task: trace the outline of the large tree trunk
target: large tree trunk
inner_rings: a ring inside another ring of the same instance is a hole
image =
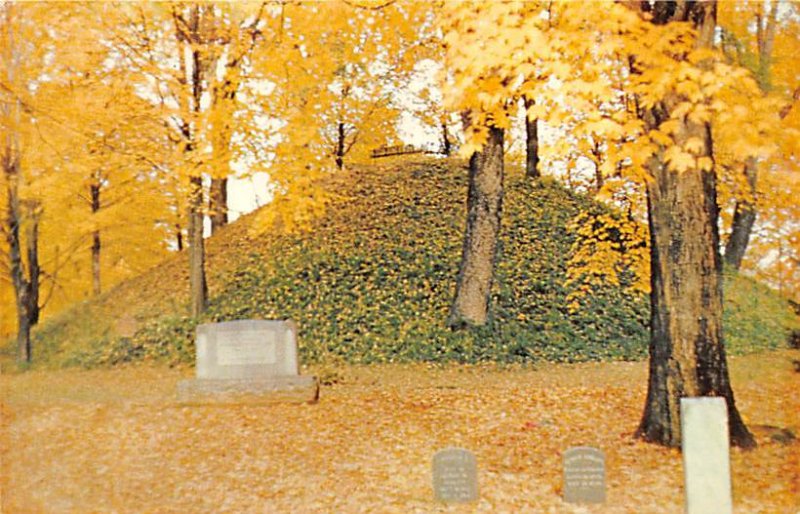
[[[503,192],[504,164],[503,147],[504,133],[502,129],[491,127],[488,138],[482,150],[471,157],[469,168],[469,185],[467,207],[467,222],[463,244],[462,255],[455,296],[449,318],[449,327],[457,329],[472,325],[484,325],[487,321],[498,239],[500,229]]]
[[[198,317],[204,313],[207,305],[207,288],[205,272],[205,258],[203,232],[203,223],[204,219],[202,207],[203,203],[202,184],[202,177],[191,177],[188,206],[188,244],[190,279],[190,312],[192,317]]]
[[[722,272],[719,251],[718,214],[715,173],[696,168],[678,172],[667,168],[661,149],[647,164],[652,180],[647,184],[648,214],[651,237],[651,318],[650,369],[647,398],[643,418],[636,434],[645,440],[677,448],[681,443],[680,399],[684,397],[717,396],[725,398],[728,409],[731,443],[744,447],[754,446],[755,442],[738,413],[730,383],[722,337]],[[660,2],[653,4],[653,22],[693,21],[700,32],[698,44],[711,47],[716,16],[716,2]],[[674,136],[675,144],[682,145],[690,138],[698,138],[705,143],[701,156],[713,156],[710,127],[684,119]],[[648,129],[656,129],[684,99],[674,94],[642,114]]]
[[[527,114],[527,110],[535,104],[535,99],[524,97],[524,104],[526,111],[525,117],[526,133],[526,177],[533,179],[541,178],[541,174],[538,168],[539,160],[538,118],[530,119]]]
[[[725,262],[732,269],[738,271],[740,267],[745,254],[756,218],[755,196],[757,191],[757,164],[756,159],[751,157],[746,160],[744,167],[747,182],[749,198],[740,198],[736,203],[731,233],[725,248]]]
[[[91,249],[92,261],[92,271],[93,295],[98,296],[101,292],[101,238],[99,229],[95,229],[92,234],[92,245]],[[91,203],[91,211],[93,215],[99,211],[101,206],[100,201],[100,194],[101,190],[99,184],[92,184],[90,187]]]
[[[212,234],[228,223],[227,190],[228,179],[226,178],[212,178],[209,194],[209,198],[210,210],[209,215],[211,222],[211,228]]]

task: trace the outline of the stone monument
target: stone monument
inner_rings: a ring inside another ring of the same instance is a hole
[[[563,458],[564,464],[564,501],[572,503],[605,503],[605,459],[602,451],[592,447],[573,447],[564,452]]]
[[[447,448],[436,453],[433,458],[433,482],[434,496],[437,501],[452,503],[460,503],[478,500],[477,462],[474,454],[467,450],[459,448]]]
[[[729,514],[733,512],[729,452],[729,435],[727,406],[724,398],[716,397],[697,397],[695,398],[682,398],[680,403],[682,451],[684,471],[686,502],[686,513],[691,514],[711,513],[720,514]]]
[[[290,320],[241,320],[199,325],[196,332],[196,378],[178,382],[178,400],[183,403],[268,403],[277,401],[312,402],[318,400],[319,384],[315,377],[299,375],[296,338],[297,331],[296,324]]]

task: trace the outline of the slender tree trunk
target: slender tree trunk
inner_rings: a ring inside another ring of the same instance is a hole
[[[92,263],[93,295],[98,296],[101,292],[101,237],[99,229],[95,229],[92,234],[92,245],[91,249]],[[93,184],[90,186],[91,204],[91,211],[93,215],[98,213],[101,207],[100,198],[101,189],[99,184]]]
[[[757,215],[755,200],[757,181],[757,164],[756,159],[751,157],[746,160],[744,167],[748,189],[748,198],[739,199],[736,203],[731,233],[725,247],[725,263],[732,269],[738,271],[742,263]]]
[[[602,189],[605,183],[605,180],[599,166],[595,164],[595,193],[599,193]]]
[[[9,97],[0,101],[0,112],[3,118],[0,123],[5,129],[2,150],[0,157],[0,169],[6,181],[7,207],[5,221],[5,230],[8,247],[9,271],[14,290],[17,316],[17,358],[19,362],[30,363],[32,359],[30,333],[32,326],[38,322],[39,315],[38,294],[39,269],[38,262],[38,214],[34,203],[28,203],[31,212],[28,228],[26,250],[29,261],[27,276],[22,256],[21,228],[23,219],[22,207],[24,203],[20,197],[20,187],[22,180],[19,141],[19,132],[21,108],[20,102]],[[18,62],[15,52],[15,41],[13,29],[14,15],[12,2],[3,6],[4,23],[0,23],[0,27],[4,31],[5,40],[2,46],[6,87],[18,87],[15,75]]]
[[[744,447],[753,447],[755,443],[736,407],[729,378],[722,336],[722,269],[719,251],[718,214],[715,173],[691,168],[680,173],[667,168],[662,150],[647,162],[652,179],[647,185],[648,215],[651,237],[651,330],[648,392],[643,418],[635,435],[645,440],[673,447],[681,447],[680,399],[684,397],[717,396],[725,398],[727,402],[731,443]],[[653,23],[661,24],[673,21],[693,21],[699,32],[698,45],[711,47],[716,17],[716,2],[660,2],[653,5]],[[675,144],[682,145],[690,138],[698,138],[704,142],[703,156],[713,156],[710,126],[684,119],[674,136]],[[651,129],[658,127],[685,98],[672,94],[658,105],[642,113],[646,126]]]
[[[199,172],[189,177],[188,224],[188,231],[190,294],[190,316],[197,318],[203,314],[207,306],[207,288],[205,266],[203,195],[203,181],[202,176]],[[199,115],[202,110],[201,106],[203,91],[203,65],[199,49],[195,46],[191,53],[191,74],[190,79],[192,104],[191,109],[195,115]],[[200,40],[200,25],[201,7],[195,3],[191,8],[188,26],[188,41],[196,46]],[[187,124],[184,131],[187,136],[186,152],[190,154],[197,150],[197,144],[196,137],[191,125]]]
[[[92,232],[92,245],[91,249],[92,255],[92,271],[93,287],[92,289],[94,297],[100,295],[102,291],[101,286],[101,258],[101,239],[99,229]]]
[[[737,200],[735,207],[730,236],[726,244],[725,253],[725,263],[732,269],[738,272],[749,244],[750,237],[757,217],[755,199],[757,192],[758,163],[756,158],[751,157],[746,159],[744,166],[744,171],[748,188],[748,194],[745,198]],[[764,93],[768,93],[772,88],[771,83],[771,75],[772,55],[777,24],[777,18],[778,2],[773,2],[767,15],[758,14],[756,27],[757,33],[758,60],[756,72],[756,78],[760,88]]]
[[[524,105],[526,109],[525,119],[526,133],[526,177],[533,179],[541,178],[541,174],[538,168],[539,160],[538,119],[530,119],[527,114],[527,110],[535,104],[535,99],[524,97]]]
[[[227,192],[227,186],[228,180],[226,176],[223,178],[212,178],[209,195],[210,213],[211,226],[212,234],[228,223]]]
[[[597,141],[595,139],[591,152],[595,169],[595,193],[599,193],[605,185],[605,178],[602,171],[603,158],[603,154]]]
[[[177,251],[179,252],[183,251],[184,247],[183,236],[183,230],[180,224],[175,224],[175,235],[176,239]]]
[[[452,144],[447,124],[447,120],[446,117],[443,117],[441,123],[443,143],[442,151],[445,156],[449,157],[452,152]]]
[[[21,211],[19,195],[19,167],[11,145],[6,145],[2,167],[6,177],[7,189],[6,234],[8,247],[10,277],[14,288],[17,317],[17,359],[21,362],[31,362],[30,327],[31,329],[30,316],[27,310],[28,303],[28,287],[23,266],[20,233],[21,217]]]
[[[40,280],[41,270],[39,260],[39,229],[41,213],[41,208],[38,201],[26,201],[28,224],[26,238],[26,248],[28,267],[28,276],[27,280],[28,288],[26,310],[28,314],[31,328],[39,323],[40,316],[40,306],[39,302],[40,294]]]
[[[455,330],[472,325],[483,325],[487,322],[492,284],[501,219],[504,173],[503,150],[504,130],[492,127],[489,131],[488,138],[482,150],[471,157],[469,168],[469,185],[467,205],[467,223],[464,237],[461,262],[456,287],[456,291],[449,318],[449,326]]]
[[[6,175],[8,204],[6,222],[7,241],[9,248],[9,266],[11,278],[14,287],[17,316],[17,361],[28,363],[32,362],[32,349],[30,336],[31,328],[38,323],[40,315],[39,294],[40,268],[38,254],[38,233],[40,212],[38,203],[33,201],[25,202],[19,199],[19,163],[12,158],[8,147],[3,159],[3,169]],[[25,250],[27,261],[27,270],[22,258],[22,249],[21,228],[24,216],[27,220],[26,227]],[[23,217],[23,206],[27,212]]]
[[[189,223],[188,229],[190,282],[190,312],[192,317],[198,317],[204,313],[207,306],[207,288],[205,272],[205,258],[203,232],[203,224],[204,218],[202,209],[203,201],[203,186],[201,177],[191,177],[190,182],[188,217]]]
[[[337,144],[335,157],[335,161],[336,165],[339,170],[343,169],[343,161],[345,153],[344,151],[345,147],[345,126],[343,122],[339,122],[337,126]]]

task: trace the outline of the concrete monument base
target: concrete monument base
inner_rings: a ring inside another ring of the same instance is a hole
[[[317,401],[319,397],[319,384],[317,378],[312,376],[276,376],[271,378],[225,379],[192,379],[180,381],[177,387],[178,401],[183,404],[249,404],[292,403],[312,403]]]

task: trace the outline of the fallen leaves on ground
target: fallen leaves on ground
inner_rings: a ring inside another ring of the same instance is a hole
[[[2,512],[119,512],[123,513],[264,512],[563,512],[654,513],[683,511],[683,479],[680,453],[632,439],[641,414],[646,382],[646,362],[543,365],[534,370],[481,367],[384,366],[337,369],[343,382],[323,388],[319,404],[240,405],[185,407],[175,401],[175,383],[192,372],[142,367],[113,370],[36,372],[0,377],[3,395]],[[733,448],[731,457],[736,512],[793,513],[800,511],[800,444],[775,441],[768,430],[755,430],[760,447],[747,453]],[[740,409],[750,426],[777,426],[799,433],[800,375],[792,370],[789,351],[731,358],[734,388]],[[480,501],[465,505],[444,505],[434,502],[431,486],[431,458],[436,451],[452,445],[472,450],[478,458]],[[595,445],[606,452],[607,502],[600,506],[573,505],[562,502],[562,451],[576,445]]]

